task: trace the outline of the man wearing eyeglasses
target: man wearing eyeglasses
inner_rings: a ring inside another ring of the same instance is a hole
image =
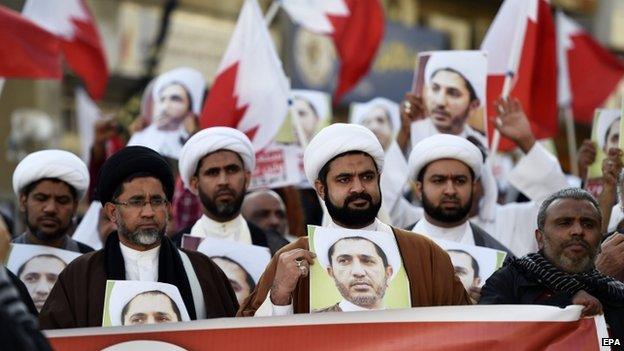
[[[109,158],[102,167],[98,179],[97,191],[105,210],[107,217],[117,225],[118,230],[109,235],[103,249],[80,257],[74,261],[61,273],[40,314],[41,329],[48,329],[101,326],[107,280],[123,280],[156,281],[176,285],[192,320],[233,316],[238,308],[236,297],[225,274],[207,257],[197,252],[178,249],[165,234],[169,215],[174,186],[173,176],[165,159],[153,150],[140,146],[131,146],[123,149]]]

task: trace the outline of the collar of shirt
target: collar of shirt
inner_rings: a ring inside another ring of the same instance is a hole
[[[124,262],[126,276],[126,280],[151,281],[156,282],[158,279],[159,253],[160,249],[160,245],[147,251],[139,251],[128,247],[121,243],[120,242],[120,247]]]
[[[466,221],[461,225],[450,228],[445,228],[434,225],[427,221],[426,217],[423,217],[414,227],[412,231],[429,237],[435,239],[440,239],[474,245],[474,239],[472,231],[468,221]]]
[[[242,216],[241,214],[232,220],[225,222],[218,222],[204,215],[198,220],[192,228],[190,233],[192,236],[205,237],[212,237],[220,239],[249,244],[252,244],[251,235],[247,223]]]
[[[370,309],[364,308],[360,306],[354,304],[349,301],[345,300],[342,300],[339,304],[340,309],[344,312],[364,311],[370,311]]]
[[[357,228],[356,230],[376,231],[380,231],[388,233],[393,234],[392,228],[388,225],[382,222],[377,218],[375,218],[374,222],[369,225],[362,228]],[[328,226],[329,228],[350,229],[354,229],[352,228],[346,228],[341,226],[337,224],[332,220]]]

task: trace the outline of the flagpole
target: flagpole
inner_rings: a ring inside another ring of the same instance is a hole
[[[281,0],[273,0],[265,16],[265,21],[268,27],[270,26],[274,19],[278,11],[281,4]]]
[[[2,78],[0,78],[0,97],[1,97],[3,90],[6,79]]]
[[[568,143],[568,150],[570,157],[570,169],[573,175],[579,176],[577,147],[576,140],[575,126],[572,111],[569,105],[562,108],[566,127],[566,131]]]

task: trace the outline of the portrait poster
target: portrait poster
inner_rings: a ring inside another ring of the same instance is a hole
[[[307,188],[311,187],[307,181],[303,167],[303,151],[305,147],[318,131],[332,123],[332,118],[331,97],[328,93],[314,90],[301,90],[293,89],[291,92],[291,97],[289,101],[289,112],[276,136],[274,140],[274,144],[281,145],[286,150],[287,164],[287,169],[298,173],[291,175],[300,179],[298,183],[300,187]]]
[[[602,191],[602,164],[607,155],[608,147],[622,147],[619,143],[619,136],[621,125],[620,120],[622,112],[618,109],[596,109],[593,121],[591,139],[594,143],[596,147],[596,153],[595,162],[588,167],[587,180],[585,188],[597,197]]]
[[[439,246],[445,250],[450,257],[456,273],[464,285],[467,291],[472,286],[480,288],[491,275],[502,266],[507,254],[506,252],[489,248],[440,239],[433,239]]]
[[[144,128],[134,133],[128,142],[128,146],[139,145],[148,147],[169,158],[178,159],[181,149],[185,142],[190,136],[187,126],[189,119],[197,118],[201,112],[205,87],[203,75],[197,70],[186,67],[180,67],[162,74],[153,81],[145,91],[141,104],[141,115],[145,123]]]
[[[71,262],[82,254],[79,253],[47,246],[24,244],[11,244],[5,264],[7,268],[19,278],[25,285],[38,311],[40,311],[48,297],[62,270]]]
[[[240,304],[254,289],[270,260],[271,256],[268,248],[259,246],[246,244],[225,240],[208,237],[202,239],[196,250],[211,258],[216,265],[225,273],[229,280]]]
[[[310,249],[317,255],[310,269],[310,313],[325,312],[356,311],[407,308],[411,307],[411,302],[409,282],[395,238],[391,233],[370,231],[308,226]]]
[[[418,55],[412,86],[412,92],[423,99],[426,109],[426,118],[412,123],[411,128],[411,140],[414,145],[419,141],[437,132],[437,125],[449,126],[451,118],[463,118],[466,124],[482,134],[486,134],[487,119],[486,109],[487,87],[487,56],[485,52],[474,50],[454,50],[450,51],[433,51],[423,52]]]
[[[168,323],[184,321],[191,321],[183,300],[177,287],[166,283],[146,281],[116,280],[107,280],[106,286],[102,325],[103,327]]]

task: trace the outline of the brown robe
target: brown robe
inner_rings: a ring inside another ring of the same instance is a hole
[[[460,280],[456,277],[452,263],[447,253],[427,237],[392,227],[409,281],[412,307],[452,305],[470,305],[471,301]],[[308,237],[302,237],[279,250],[273,257],[252,294],[242,303],[236,316],[252,316],[265,300],[274,280],[279,255],[283,252],[298,248],[309,250]],[[309,313],[309,276],[299,280],[293,294],[293,305],[295,313]]]
[[[102,326],[106,282],[105,261],[104,250],[100,250],[79,257],[70,263],[60,274],[39,316],[40,329],[52,329],[87,327],[95,327]],[[187,254],[198,278],[203,294],[207,318],[230,317],[234,316],[237,306],[236,297],[225,274],[206,256],[198,252],[182,250]]]

